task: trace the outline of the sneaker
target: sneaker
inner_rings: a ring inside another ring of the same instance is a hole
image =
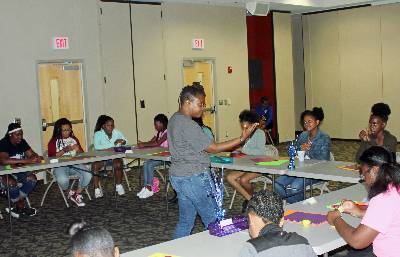
[[[83,197],[82,195],[75,192],[73,194],[69,196],[69,199],[73,202],[79,207],[81,207],[85,206],[85,203],[83,201]]]
[[[34,208],[30,207],[25,207],[23,210],[24,217],[25,216],[35,216],[37,212],[38,211]]]
[[[145,190],[143,193],[144,194],[142,194],[138,197],[142,199],[148,198],[152,196],[153,196],[154,193],[148,189],[146,187]]]
[[[120,195],[124,195],[125,193],[124,186],[123,188],[122,184],[117,184],[116,186],[116,190],[119,196]]]
[[[95,188],[95,198],[99,198],[103,197],[103,194],[102,189],[98,188]]]
[[[145,192],[146,187],[143,187],[140,192],[139,192],[135,195],[140,196],[142,193],[143,195],[144,190]]]
[[[12,207],[11,210],[11,216],[15,218],[18,218],[22,216],[23,214],[23,209],[19,209],[19,208]],[[7,206],[5,209],[7,213],[10,213],[10,210]]]

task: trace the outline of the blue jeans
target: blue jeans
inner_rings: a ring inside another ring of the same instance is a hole
[[[10,198],[12,202],[16,202],[20,199],[26,198],[29,194],[35,188],[37,181],[35,180],[27,179],[27,177],[32,173],[26,172],[22,173],[17,173],[10,175],[18,182],[16,183],[21,185],[14,186],[10,186]]]
[[[63,190],[67,190],[69,187],[70,176],[78,176],[79,178],[79,187],[83,189],[87,187],[91,180],[92,176],[92,174],[88,172],[84,171],[84,170],[88,170],[82,165],[76,165],[72,167],[65,167],[54,168],[54,169],[53,173],[57,181],[57,182]],[[73,167],[76,167],[80,169],[75,169]]]
[[[293,203],[304,200],[304,179],[302,178],[295,177],[283,175],[284,176],[281,176],[275,180],[275,190],[281,197],[286,199],[287,203]],[[309,179],[306,179],[306,184],[309,185],[314,184],[312,183],[316,183],[320,180]]]
[[[196,216],[199,214],[206,229],[209,224],[215,221],[216,217],[215,209],[216,205],[211,195],[210,176],[208,172],[204,172],[199,174],[190,176],[171,176],[170,179],[171,183],[177,194],[179,209],[179,220],[175,230],[174,239],[190,235],[193,228]]]
[[[152,186],[153,182],[154,172],[155,167],[158,166],[163,165],[164,163],[163,161],[157,160],[149,160],[145,162],[143,166],[144,182],[144,186]]]

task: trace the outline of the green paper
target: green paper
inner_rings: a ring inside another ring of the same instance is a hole
[[[279,166],[285,163],[289,162],[289,160],[275,160],[277,161],[261,162],[257,162],[256,165],[265,166]]]
[[[11,165],[5,165],[4,168],[6,170],[12,170],[12,169]]]

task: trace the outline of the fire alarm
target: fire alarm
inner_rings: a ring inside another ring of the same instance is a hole
[[[231,74],[233,71],[232,66],[228,66],[227,70],[228,74]]]

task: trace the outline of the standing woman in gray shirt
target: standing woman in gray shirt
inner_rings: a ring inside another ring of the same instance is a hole
[[[216,143],[204,133],[200,127],[192,118],[198,118],[202,116],[205,106],[205,94],[204,89],[201,85],[185,86],[181,92],[179,98],[179,110],[170,119],[168,126],[168,136],[169,150],[171,154],[170,179],[171,183],[177,194],[179,209],[179,220],[174,235],[174,239],[190,235],[194,225],[196,215],[199,214],[206,229],[210,223],[215,221],[216,216],[215,209],[215,203],[210,194],[211,190],[210,183],[210,159],[208,153],[216,153],[231,150],[243,142],[248,138],[258,125],[258,123],[251,125],[243,131],[240,137],[221,143]]]

